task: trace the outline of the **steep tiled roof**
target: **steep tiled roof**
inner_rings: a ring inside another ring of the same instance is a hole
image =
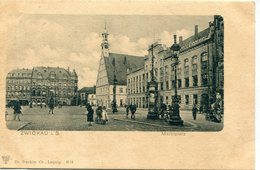
[[[126,79],[127,69],[133,70],[134,69],[142,67],[144,64],[144,57],[139,56],[135,56],[123,54],[109,53],[109,57],[105,57],[105,62],[108,78],[108,80],[109,84],[113,84],[114,74],[114,70],[115,68],[115,72],[118,86],[119,85],[126,85]],[[115,61],[115,67],[114,69],[113,60]]]
[[[43,79],[45,79],[49,78],[50,74],[54,73],[56,75],[56,79],[65,79],[76,78],[77,76],[75,70],[72,71],[74,72],[70,72],[70,71],[63,68],[57,67],[34,67],[32,71],[32,78],[37,78],[39,77],[38,73],[39,74],[41,75]]]
[[[84,87],[79,90],[79,92],[84,92],[90,94],[95,94],[96,93],[96,89],[95,86],[93,87]]]
[[[210,38],[209,36],[210,32],[210,28],[206,28],[206,29],[198,33],[198,37],[196,39],[194,34],[193,36],[192,36],[186,39],[181,42],[180,41],[181,51],[183,51],[202,42],[208,39],[209,38]]]

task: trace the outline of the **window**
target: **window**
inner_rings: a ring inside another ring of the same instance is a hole
[[[208,85],[208,81],[207,74],[202,74],[202,86],[207,86]]]
[[[197,64],[197,56],[196,55],[192,57],[192,64]]]
[[[42,74],[39,72],[38,71],[37,78],[42,79]]]
[[[178,88],[181,88],[182,86],[182,80],[180,79],[178,79]]]
[[[189,78],[185,78],[185,87],[189,87]]]
[[[175,80],[172,80],[172,89],[175,89],[175,86],[174,88],[175,84]]]
[[[192,66],[192,70],[197,70],[197,64],[193,64]]]
[[[164,74],[163,67],[161,67],[160,70],[160,75],[163,75]]]
[[[120,93],[123,93],[123,88],[120,88]]]
[[[163,82],[160,83],[161,90],[163,90]]]
[[[179,103],[181,103],[181,95],[178,95]]]
[[[201,58],[202,62],[205,61],[209,60],[208,59],[208,55],[207,52],[205,52],[201,54]]]
[[[189,63],[188,59],[186,59],[184,60],[185,64],[184,62],[184,68],[185,72],[189,72]]]
[[[177,69],[177,73],[180,74],[181,74],[181,64],[179,64]]]
[[[194,104],[198,104],[198,96],[199,95],[195,94],[193,96],[193,102]]]
[[[166,96],[166,105],[170,104],[168,102],[168,96]]]
[[[189,66],[189,65],[188,61],[189,62],[188,58],[184,60],[184,65],[185,67]]]
[[[165,74],[167,75],[169,73],[169,69],[168,66],[169,65],[165,66]]]
[[[123,99],[120,99],[120,107],[124,106],[123,105]]]
[[[193,86],[195,86],[193,87],[198,86],[198,76],[196,75],[194,76],[193,77]]]
[[[189,103],[189,95],[185,95],[185,104],[188,105]]]
[[[170,89],[169,88],[169,83],[170,82],[166,81],[166,90]]]

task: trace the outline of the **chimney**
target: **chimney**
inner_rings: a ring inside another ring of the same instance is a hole
[[[179,42],[180,44],[183,40],[183,37],[181,36],[179,36]]]
[[[195,39],[199,38],[198,37],[198,25],[195,25]]]

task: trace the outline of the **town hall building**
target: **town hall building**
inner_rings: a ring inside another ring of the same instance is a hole
[[[140,56],[135,56],[126,54],[122,54],[114,53],[110,52],[110,45],[108,41],[108,34],[106,30],[102,35],[103,39],[101,45],[101,49],[102,49],[97,78],[96,85],[96,97],[97,105],[105,106],[110,108],[112,104],[113,100],[113,87],[116,86],[116,103],[119,108],[127,104],[127,94],[126,87],[127,83],[126,80],[128,70],[133,70],[140,67],[144,66],[144,57]]]

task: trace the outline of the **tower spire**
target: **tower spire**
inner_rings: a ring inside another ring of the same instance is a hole
[[[107,31],[107,25],[105,20],[105,24],[104,31],[102,34],[103,39],[101,45],[103,56],[108,57],[109,55],[109,48],[108,35],[109,35]]]

